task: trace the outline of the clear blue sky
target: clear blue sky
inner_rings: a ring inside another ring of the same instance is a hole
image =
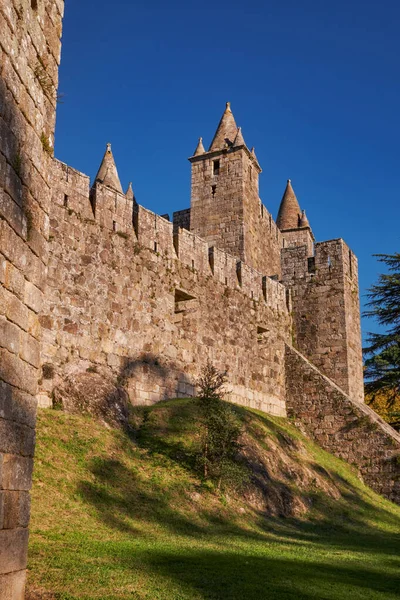
[[[227,100],[231,101],[233,113],[249,147],[254,145],[261,167],[260,196],[275,218],[286,181],[290,177],[302,208],[306,211],[318,241],[342,236],[359,257],[361,295],[376,279],[381,267],[371,255],[399,251],[400,200],[398,195],[400,123],[400,2],[393,0],[338,0],[333,3],[314,0],[215,2],[121,0],[89,2],[67,0],[59,88],[64,95],[64,103],[59,105],[56,135],[56,157],[93,177],[104,152],[106,142],[111,141],[123,187],[131,180],[139,203],[161,214],[189,206],[190,166],[186,159],[193,153],[199,135],[209,144]],[[373,329],[373,323],[366,321],[363,329]]]

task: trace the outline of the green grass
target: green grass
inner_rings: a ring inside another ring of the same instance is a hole
[[[320,600],[397,599],[400,586],[399,509],[364,486],[351,468],[306,440],[285,420],[237,408],[245,426],[244,445],[252,448],[254,476],[242,494],[228,493],[219,495],[197,475],[193,453],[196,437],[196,407],[194,401],[180,400],[161,403],[150,409],[136,409],[133,416],[136,432],[134,436],[103,427],[88,418],[67,415],[58,411],[40,411],[38,422],[38,433],[32,502],[28,598],[69,599],[204,600],[316,599]],[[291,516],[281,517],[282,511]]]

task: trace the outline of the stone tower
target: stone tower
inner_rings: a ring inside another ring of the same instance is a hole
[[[285,241],[285,246],[282,250],[282,282],[291,290],[294,340],[298,349],[316,366],[342,389],[353,398],[362,402],[364,398],[363,383],[361,333],[357,258],[342,239],[337,239],[314,244],[314,237],[304,210],[301,209],[289,179],[278,212],[277,222]]]
[[[253,149],[249,150],[244,140],[241,128],[237,127],[229,102],[226,107],[209,148],[206,152],[201,138],[193,156],[189,159],[192,165],[190,224],[190,230],[208,242],[229,253],[266,275],[280,274],[280,250],[283,238],[268,212],[262,204],[259,195],[259,176],[261,169]]]

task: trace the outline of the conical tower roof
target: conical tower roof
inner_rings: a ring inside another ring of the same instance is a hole
[[[202,137],[200,137],[198,141],[198,143],[196,149],[194,153],[194,156],[197,156],[205,153],[204,145],[203,144]]]
[[[289,179],[281,202],[277,218],[277,225],[280,230],[295,229],[299,227],[301,212],[299,204],[291,184],[291,180]]]
[[[238,128],[231,110],[229,101],[227,102],[225,110],[220,121],[217,129],[213,139],[210,146],[209,151],[220,150],[228,146],[232,146],[236,136]]]
[[[111,145],[112,144],[108,143],[106,149],[103,159],[98,172],[95,179],[95,182],[99,182],[106,186],[111,188],[119,193],[123,194],[122,188],[115,163],[113,155],[111,149]]]
[[[241,127],[238,127],[236,136],[235,137],[233,144],[233,147],[246,146],[241,129]]]

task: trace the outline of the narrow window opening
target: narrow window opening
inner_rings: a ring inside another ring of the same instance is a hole
[[[154,242],[154,250],[156,253],[158,249],[158,245],[157,242]]]
[[[68,207],[69,202],[69,198],[67,194],[64,194],[64,203],[63,201],[64,207]]]
[[[267,302],[267,277],[265,276],[263,276],[262,281],[262,291],[265,302]]]
[[[288,289],[286,289],[286,306],[289,313],[291,309],[291,299],[290,290]]]
[[[314,274],[316,270],[315,261],[315,257],[309,257],[308,260],[308,273]]]
[[[264,206],[261,202],[261,217],[264,217]]]
[[[226,276],[225,278],[225,286],[229,285],[228,284],[228,280]]]
[[[220,171],[220,160],[214,160],[213,163],[213,175],[219,175]]]
[[[216,193],[217,186],[216,185],[212,185],[212,196],[214,197]]]
[[[212,273],[214,274],[215,263],[214,258],[214,249],[213,247],[209,247],[209,263]]]
[[[250,166],[249,165],[249,169],[248,169],[250,181],[252,181],[252,167]]]
[[[271,233],[272,227],[272,218],[270,214],[269,217],[269,227]]]
[[[332,266],[332,263],[330,255],[328,255],[328,266],[330,270]]]
[[[349,252],[349,265],[350,273],[350,277],[351,279],[353,275],[352,264],[352,253],[350,249]]]
[[[251,297],[253,300],[254,296],[254,293],[252,289],[251,293]]]
[[[38,4],[37,0],[31,0],[31,8],[36,11],[38,8]]]
[[[195,264],[193,258],[192,260],[192,269],[196,268],[195,267]]]
[[[241,262],[238,262],[236,268],[237,278],[239,286],[242,286],[242,267]]]
[[[116,221],[113,221],[113,231],[115,232],[117,229],[117,225]]]

